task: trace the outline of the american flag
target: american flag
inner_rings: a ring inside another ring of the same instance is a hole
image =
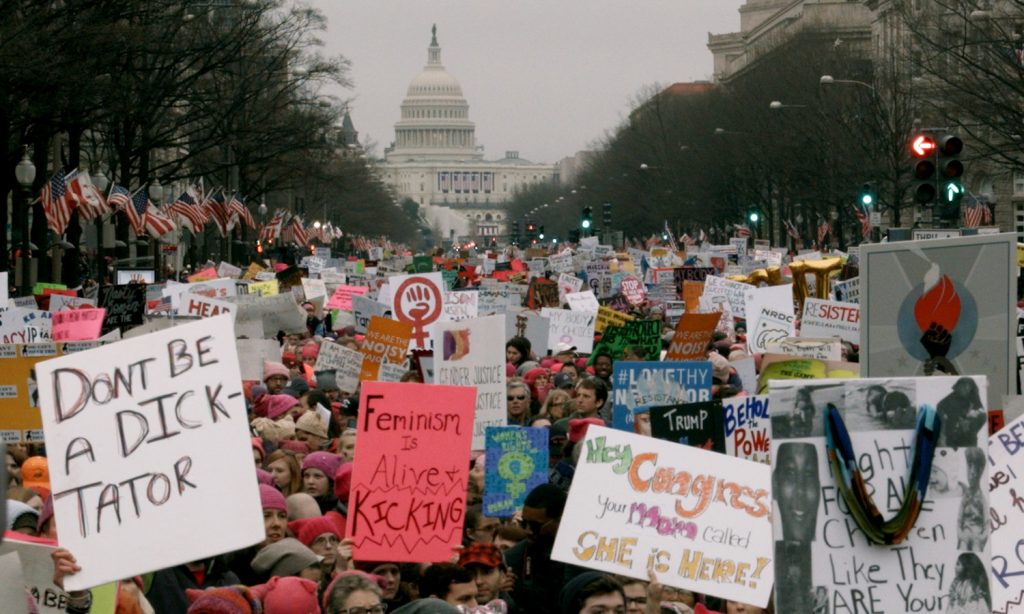
[[[800,235],[798,230],[791,220],[785,220],[784,225],[787,233],[793,240],[800,240]]]
[[[167,215],[154,205],[150,204],[146,212],[144,221],[146,231],[153,237],[160,238],[174,231],[176,228],[174,221]]]
[[[205,211],[197,205],[196,200],[187,192],[183,192],[175,201],[168,206],[167,210],[169,214],[177,217],[181,226],[187,228],[194,233],[202,229],[207,221],[207,216]]]
[[[248,209],[243,200],[236,195],[233,195],[228,206],[229,211],[233,214],[237,214],[238,218],[250,228],[255,229],[256,225],[251,213]]]
[[[78,211],[80,216],[87,220],[92,220],[111,211],[111,209],[103,197],[92,183],[88,173],[79,173],[67,182],[69,191],[73,194],[75,199],[78,203]]]
[[[992,219],[991,215],[991,211],[988,205],[969,191],[967,196],[964,200],[964,204],[961,206],[963,215],[965,227],[972,228],[976,228],[982,225],[991,224]]]
[[[872,226],[870,214],[859,207],[854,206],[855,215],[859,222],[860,223],[862,239],[866,240],[870,237]]]
[[[74,200],[72,195],[68,193],[63,169],[58,168],[47,184],[43,186],[40,198],[49,228],[59,235],[63,233],[77,204]]]
[[[818,242],[819,247],[823,246],[828,235],[830,231],[830,225],[827,220],[821,219],[820,218],[819,223],[817,230],[817,234]]]
[[[200,208],[205,208],[206,202],[206,196],[204,184],[204,179],[200,177],[190,190]]]
[[[146,212],[150,204],[148,197],[148,190],[144,185],[131,196],[131,206],[126,207],[125,210],[131,227],[136,236],[140,236],[144,234],[145,230],[145,222]]]
[[[281,234],[285,216],[285,212],[278,210],[273,217],[259,232],[259,240],[265,242],[269,242],[279,238]]]
[[[233,226],[232,215],[224,196],[221,191],[211,195],[206,202],[206,209],[220,232],[222,237],[226,237],[229,231]]]
[[[686,246],[691,246],[696,243],[694,239],[690,237],[688,233],[684,233],[681,238],[682,243]]]
[[[131,202],[131,194],[129,190],[119,185],[113,184],[108,197],[107,201],[112,210],[116,210],[126,208]]]
[[[704,230],[700,229],[699,234],[698,241],[701,245],[707,241],[707,236]]]
[[[672,251],[678,251],[678,245],[672,232],[668,222],[665,219],[664,224],[664,233],[668,238],[668,242],[669,246]]]
[[[292,239],[295,244],[301,246],[306,246],[309,242],[309,236],[306,229],[303,224],[302,219],[298,216],[293,216],[290,221],[287,227],[292,233]]]

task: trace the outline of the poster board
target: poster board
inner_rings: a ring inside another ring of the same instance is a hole
[[[252,459],[251,443],[231,322],[227,315],[201,320],[134,339],[47,361],[36,366],[41,412],[48,450],[51,454],[50,473],[56,519],[61,529],[61,544],[74,553],[83,571],[64,579],[67,590],[77,590],[247,547],[263,540],[265,535]],[[183,524],[189,526],[190,540],[165,528]],[[137,507],[129,503],[129,484],[135,487]],[[102,381],[123,381],[114,391]],[[116,515],[113,501],[120,501],[120,519]]]
[[[369,288],[365,286],[343,285],[339,285],[334,291],[328,300],[326,306],[327,309],[337,309],[347,311],[351,311],[353,308],[352,298],[355,296],[364,296],[369,292]]]
[[[387,305],[363,296],[353,294],[352,299],[355,332],[365,334],[370,320],[374,316],[383,317],[387,311]]]
[[[650,435],[650,423],[636,422],[637,412],[651,407],[679,403],[691,403],[711,401],[712,371],[709,361],[671,361],[663,362],[641,361],[616,361],[613,366],[612,380],[613,388],[609,397],[613,417],[612,426],[617,429],[638,432]]]
[[[750,353],[764,353],[769,344],[795,335],[795,320],[792,284],[752,288],[744,294],[747,323],[747,346]]]
[[[593,426],[588,429],[567,502],[563,518],[586,518],[586,523],[561,523],[550,558],[561,562],[645,580],[651,568],[662,584],[761,606],[767,604],[773,582],[770,483],[768,466],[622,431]],[[661,472],[671,481],[664,486],[655,486],[654,471]],[[728,495],[742,491],[746,496]]]
[[[685,313],[680,316],[664,360],[670,361],[689,360],[704,360],[707,356],[709,343],[721,317],[720,313],[703,314],[697,313]]]
[[[719,399],[695,403],[684,403],[654,407],[650,408],[652,433],[654,438],[725,454],[727,449],[725,438],[724,420],[722,403]]]
[[[381,317],[372,316],[361,349],[364,357],[359,377],[360,381],[374,381],[378,379],[380,364],[386,360],[393,364],[404,364],[406,355],[413,332],[413,325],[408,322],[402,322]]]
[[[359,425],[360,449],[354,465],[348,508],[346,535],[354,541],[353,555],[356,560],[407,562],[441,562],[450,560],[454,547],[461,544],[468,477],[468,464],[476,393],[472,388],[409,383],[364,382],[361,389]]]
[[[52,331],[51,336],[52,340],[56,342],[88,341],[96,339],[100,336],[106,310],[102,308],[81,308],[83,309],[67,310],[53,313],[51,320]]]
[[[240,372],[243,380],[258,381],[263,381],[263,361],[281,362],[281,347],[276,339],[236,339],[235,344],[239,361]]]
[[[770,419],[770,395],[750,395],[752,396],[734,397],[722,400],[722,411],[726,449],[726,453],[733,456],[770,465],[771,424]]]
[[[828,301],[809,297],[805,299],[800,332],[801,337],[823,338],[838,337],[843,340],[856,345],[860,344],[860,309],[859,304],[834,301]]]
[[[103,326],[103,332],[108,332],[116,328],[124,331],[128,329],[143,324],[146,307],[146,285],[134,283],[100,288],[98,306],[107,310]]]
[[[545,348],[550,337],[550,321],[538,311],[521,310],[506,315],[506,341],[514,336],[526,337],[536,351]]]
[[[1010,367],[1015,364],[1016,306],[1016,234],[970,236],[961,238],[862,245],[860,272],[863,311],[860,340],[861,373],[868,377],[923,375],[933,371],[949,373],[950,366],[958,374],[985,373],[989,378],[989,394],[1016,394],[1016,374]]]
[[[321,345],[314,368],[315,373],[326,371],[334,371],[336,380],[339,390],[351,394],[355,392],[358,386],[364,355],[360,352],[326,339]]]
[[[606,329],[600,340],[595,345],[594,352],[591,356],[590,363],[598,352],[606,351],[616,360],[622,357],[623,353],[628,347],[641,347],[649,359],[660,356],[661,346],[661,322],[657,320],[635,320],[627,322],[622,327],[610,327]]]
[[[521,510],[527,494],[535,487],[548,482],[549,442],[548,428],[544,427],[503,427],[487,427],[485,448],[486,452],[483,503],[483,516],[495,518],[509,518]]]
[[[189,294],[185,294],[180,297],[179,311],[179,315],[193,316],[201,318],[212,317],[223,314],[233,314],[236,310],[236,306],[226,301],[210,298],[205,296]]]
[[[977,391],[972,400],[982,411],[966,413],[952,390],[961,378],[953,377],[771,381],[773,504],[776,567],[779,571],[775,606],[782,612],[842,611],[855,608],[858,602],[897,611],[924,611],[930,602],[937,612],[980,612],[976,602],[967,607],[954,607],[954,602],[979,590],[989,591],[989,540],[987,453],[984,377],[966,378]],[[871,545],[846,510],[827,460],[823,422],[827,403],[836,405],[847,426],[861,473],[883,517],[892,518],[898,511],[913,455],[914,426],[920,406],[936,407],[942,424],[923,509],[907,539],[899,545],[881,546]],[[963,420],[976,412],[977,420]],[[971,581],[972,570],[982,570]]]
[[[992,613],[1007,614],[1022,611],[1021,602],[1024,595],[1024,574],[1020,573],[1023,563],[1017,553],[1017,548],[1024,535],[1024,517],[1021,513],[1018,487],[1019,481],[1024,475],[1024,453],[1024,417],[1017,417],[1000,432],[992,435],[989,439],[988,455],[990,476],[987,484],[991,509],[989,518],[991,534]]]
[[[505,361],[504,314],[455,322],[450,321],[440,322],[434,327],[434,383],[440,385],[472,387],[476,392],[472,437],[472,450],[484,450],[486,429],[495,426],[504,426],[507,422],[506,382]]]
[[[431,325],[443,318],[443,297],[446,285],[440,272],[422,274],[393,276],[388,279],[390,308],[393,318],[398,321],[412,325],[411,349],[427,349]]]
[[[702,301],[708,301],[712,304],[727,302],[734,317],[746,317],[745,298],[747,292],[751,289],[750,285],[715,276],[707,276],[704,281]]]
[[[594,312],[581,312],[562,309],[542,308],[541,315],[549,321],[549,334],[546,349],[553,352],[559,343],[564,343],[577,348],[578,352],[586,354],[592,352],[594,340],[594,327],[597,317]],[[541,349],[536,347],[535,351]]]

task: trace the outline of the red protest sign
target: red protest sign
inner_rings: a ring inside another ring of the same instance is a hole
[[[52,313],[52,331],[51,336],[54,342],[71,341],[82,341],[95,340],[100,336],[103,322],[106,312],[105,308],[83,308],[83,309],[60,311]]]
[[[353,557],[357,560],[404,562],[441,562],[450,560],[454,547],[460,545],[464,521],[469,456],[473,429],[476,392],[475,388],[406,383],[364,382],[361,390],[359,423],[360,449],[353,471],[347,518],[347,536],[354,541]]]
[[[667,361],[688,360],[701,360],[706,359],[708,346],[721,315],[717,313],[702,314],[698,313],[688,313],[681,316],[665,357]]]

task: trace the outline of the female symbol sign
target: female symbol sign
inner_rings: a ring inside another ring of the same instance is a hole
[[[426,327],[438,320],[441,314],[442,302],[440,287],[429,278],[424,276],[410,276],[400,284],[394,298],[394,315],[397,320],[411,323],[413,327],[412,339],[414,348],[425,348],[428,334]]]

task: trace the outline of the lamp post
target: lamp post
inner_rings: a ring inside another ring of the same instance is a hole
[[[863,81],[846,79],[837,79],[830,75],[822,75],[819,80],[819,85],[846,84],[857,85],[869,89],[872,93],[876,93],[876,88],[870,84]]]
[[[21,237],[22,241],[21,254],[21,296],[28,296],[30,290],[28,256],[30,252],[29,229],[29,216],[30,208],[28,204],[30,199],[30,190],[35,180],[36,174],[36,169],[30,158],[26,147],[21,161],[16,165],[15,176],[20,188],[20,198],[22,205],[25,209],[22,219]]]
[[[163,277],[162,272],[163,270],[161,249],[162,251],[161,241],[156,237],[152,237],[150,240],[154,274],[158,280]],[[151,201],[154,206],[160,205],[163,202],[164,188],[155,177],[150,184],[148,191]]]
[[[102,285],[104,280],[105,263],[104,244],[104,228],[105,224],[102,216],[97,216],[94,223],[96,234],[96,252],[95,256],[96,266],[96,281],[98,285]],[[105,197],[109,183],[108,179],[100,168],[92,179],[92,181],[98,192]],[[98,164],[102,168],[102,163]]]

